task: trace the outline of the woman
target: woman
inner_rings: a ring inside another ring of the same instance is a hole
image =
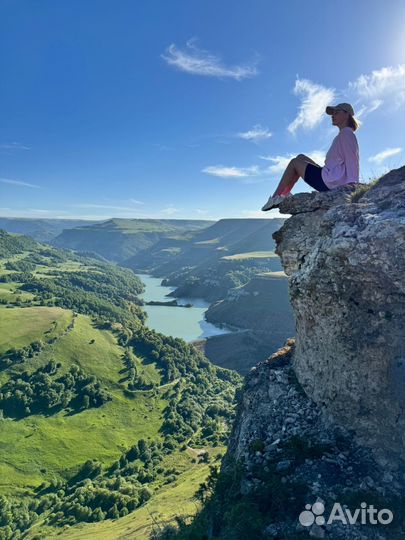
[[[305,155],[301,154],[291,160],[286,169],[274,194],[261,209],[267,211],[278,206],[290,193],[293,187],[300,177],[313,188],[318,191],[328,191],[343,185],[359,181],[359,152],[357,140],[354,131],[358,129],[359,123],[354,117],[353,107],[347,103],[342,103],[335,106],[326,106],[326,113],[332,116],[332,124],[338,127],[339,131],[326,155],[324,167],[319,166],[311,159]]]

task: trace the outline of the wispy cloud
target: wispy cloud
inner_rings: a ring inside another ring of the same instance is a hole
[[[291,159],[297,155],[295,154],[288,154],[283,156],[259,156],[261,159],[272,162],[273,164],[267,167],[265,171],[268,174],[282,174],[286,168]],[[325,152],[321,150],[312,150],[314,151],[304,153],[319,165],[323,165],[325,158]]]
[[[4,178],[0,178],[0,182],[16,186],[26,187],[35,188],[41,188],[41,186],[17,180],[10,179]]]
[[[30,147],[24,145],[18,142],[13,142],[9,143],[1,143],[0,146],[0,150],[30,150]]]
[[[168,64],[182,71],[192,74],[222,78],[231,78],[239,81],[243,79],[257,75],[258,72],[254,64],[250,65],[245,65],[227,66],[223,63],[221,58],[205,50],[198,48],[195,44],[195,39],[187,41],[185,50],[178,48],[175,44],[171,44],[161,56]]]
[[[161,210],[161,214],[165,215],[166,216],[171,216],[180,212],[182,210],[177,208],[172,205],[169,205],[169,206]]]
[[[383,103],[383,100],[379,99],[375,99],[366,104],[361,105],[361,108],[356,112],[355,110],[355,115],[358,119],[363,118],[364,118],[371,113],[380,108]]]
[[[375,163],[379,165],[386,159],[402,152],[402,148],[401,147],[398,147],[394,148],[388,148],[368,158],[368,161]]]
[[[286,155],[277,155],[259,156],[260,159],[270,162],[272,164],[262,167],[255,165],[244,167],[227,166],[219,165],[205,167],[202,172],[218,177],[239,180],[245,183],[250,183],[259,182],[273,175],[281,175],[285,170],[291,160],[297,154],[288,154]],[[320,165],[323,165],[325,158],[325,152],[321,150],[314,150],[305,154]]]
[[[298,114],[294,121],[290,123],[287,129],[294,135],[299,128],[307,130],[313,129],[319,124],[325,112],[326,106],[334,102],[336,94],[334,88],[327,88],[323,86],[306,79],[296,79],[293,93],[301,98],[301,102]]]
[[[259,156],[261,159],[272,162],[274,164],[267,167],[266,170],[270,173],[274,174],[283,173],[291,159],[296,156],[293,154],[289,154],[285,156]]]
[[[378,70],[374,70],[369,74],[362,74],[354,81],[348,83],[347,93],[360,101],[362,106],[368,109],[376,110],[387,100],[396,108],[405,102],[405,64],[395,66],[387,66]]]
[[[324,165],[326,154],[326,152],[322,150],[315,150],[305,153],[305,154],[319,165],[322,166]]]
[[[251,129],[245,132],[241,132],[237,134],[237,137],[250,141],[256,142],[270,138],[272,134],[266,127],[262,127],[259,123]]]
[[[54,209],[55,210],[32,208],[19,208],[15,209],[7,208],[0,208],[0,214],[2,217],[25,218],[54,219],[91,220],[103,221],[111,218],[111,216],[100,215],[83,215],[71,214],[67,211]]]
[[[353,103],[357,118],[364,118],[387,103],[391,109],[396,109],[405,102],[405,64],[396,66],[387,66],[367,74],[362,74],[353,81],[349,82],[345,88],[338,91],[333,88],[328,88],[306,79],[297,79],[293,92],[302,99],[297,117],[289,124],[287,129],[294,135],[300,127],[309,131],[318,125],[324,116],[326,106],[334,103],[338,100]]]
[[[61,214],[67,214],[67,212],[63,210],[51,210],[47,209],[31,208],[29,208],[25,209],[29,212],[42,215],[51,215],[56,213]]]
[[[136,210],[136,208],[127,206],[115,205],[102,204],[86,203],[79,203],[81,204],[76,204],[70,205],[71,207],[85,209],[105,209],[123,211],[132,211]]]
[[[210,166],[206,167],[201,171],[207,174],[223,178],[227,178],[238,179],[257,176],[261,174],[259,167],[255,165],[253,166],[243,168],[243,167],[217,165],[215,166]]]

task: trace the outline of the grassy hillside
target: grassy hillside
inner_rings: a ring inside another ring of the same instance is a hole
[[[33,490],[44,481],[68,478],[79,464],[89,459],[96,459],[109,464],[120,455],[122,450],[139,438],[158,437],[158,430],[161,424],[161,413],[167,402],[159,396],[153,399],[145,395],[139,395],[136,400],[125,396],[120,385],[123,351],[110,331],[95,329],[89,317],[78,315],[71,330],[66,333],[66,322],[71,322],[73,313],[57,308],[30,308],[7,310],[0,308],[0,334],[10,319],[17,323],[21,334],[26,330],[31,337],[30,342],[44,337],[46,330],[52,330],[47,339],[58,338],[29,361],[29,369],[33,371],[53,359],[62,363],[62,372],[66,372],[73,364],[79,365],[90,375],[95,375],[115,398],[100,408],[91,409],[72,415],[65,410],[49,416],[33,415],[14,422],[10,419],[2,420],[7,426],[3,433],[0,454],[0,493],[7,494],[23,493],[27,488]],[[3,371],[0,379],[3,385],[12,372],[20,373],[27,367],[20,363],[12,369]],[[31,316],[34,309],[38,322],[33,329]],[[83,433],[89,433],[83,445]],[[58,320],[58,329],[51,323]],[[146,415],[149,422],[143,423]],[[60,311],[55,316],[54,310]]]
[[[128,530],[144,535],[151,533],[151,512],[164,523],[173,520],[180,505],[192,514],[197,508],[191,497],[208,473],[207,462],[222,452],[234,413],[234,394],[241,381],[235,373],[215,367],[191,346],[178,339],[168,338],[147,329],[137,295],[143,286],[132,272],[98,260],[76,255],[4,233],[0,237],[0,337],[0,425],[3,429],[0,451],[0,538],[11,540],[23,533],[31,537],[85,537],[119,538]]]
[[[4,354],[9,349],[13,347],[22,348],[28,345],[32,342],[41,338],[46,332],[49,338],[55,337],[65,330],[72,319],[72,313],[57,307],[48,307],[40,306],[30,307],[23,310],[17,309],[9,310],[2,306],[0,308],[0,354]],[[16,291],[8,288],[6,289],[0,289],[0,293]]]

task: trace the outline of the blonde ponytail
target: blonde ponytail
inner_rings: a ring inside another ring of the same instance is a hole
[[[359,121],[349,114],[348,123],[347,125],[355,131],[360,127],[360,125]]]

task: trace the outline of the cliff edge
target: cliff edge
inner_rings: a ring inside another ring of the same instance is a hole
[[[306,393],[331,420],[347,429],[352,429],[359,443],[370,447],[380,464],[396,469],[402,464],[404,448],[404,297],[405,167],[387,173],[372,186],[359,186],[353,192],[351,188],[342,188],[326,193],[299,194],[286,200],[279,210],[292,215],[274,235],[277,245],[276,251],[289,278],[289,293],[296,321],[296,347],[293,360],[293,368],[299,381]]]
[[[396,539],[403,536],[404,382],[403,338],[404,332],[404,278],[405,166],[389,173],[370,185],[347,186],[327,193],[302,193],[289,198],[280,205],[280,211],[292,215],[273,236],[289,283],[289,295],[296,322],[296,338],[288,340],[285,346],[249,372],[240,395],[237,413],[217,488],[211,500],[210,520],[218,526],[212,530],[219,538],[252,536],[265,539],[329,538],[334,539],[363,538]],[[344,523],[344,512],[371,506],[391,509],[394,517],[389,524],[365,522]],[[342,505],[342,518],[329,523],[322,516],[317,522],[312,512],[304,511],[312,519],[311,526],[299,520],[305,507],[333,511],[337,504]],[[244,518],[239,523],[229,519],[234,507]]]

